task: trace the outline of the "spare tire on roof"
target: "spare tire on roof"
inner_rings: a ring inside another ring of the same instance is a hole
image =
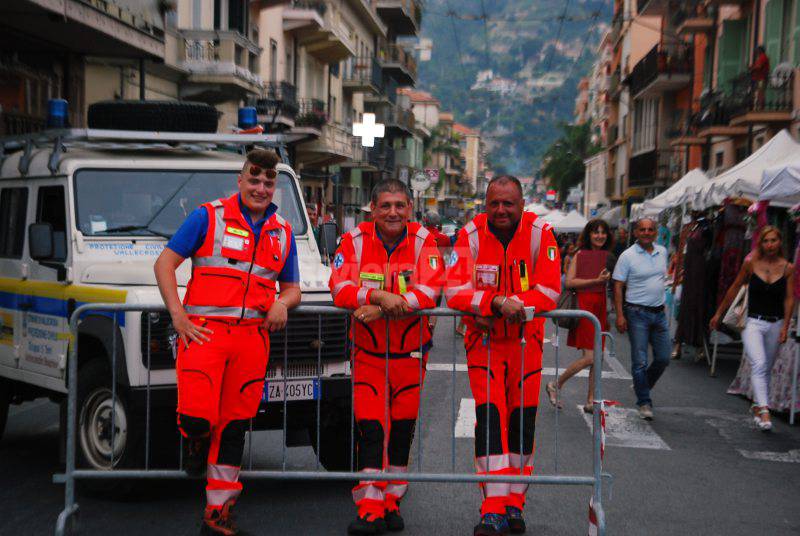
[[[114,100],[94,103],[88,107],[88,128],[123,130],[179,132],[212,133],[217,131],[218,119],[218,112],[213,106],[203,103],[187,101],[166,101]]]

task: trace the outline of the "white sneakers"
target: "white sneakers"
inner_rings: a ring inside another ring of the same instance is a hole
[[[649,404],[645,404],[639,407],[639,414],[640,418],[648,421],[652,421],[654,417],[652,408]]]

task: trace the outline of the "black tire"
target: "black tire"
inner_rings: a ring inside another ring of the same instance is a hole
[[[7,380],[0,378],[0,441],[2,439],[7,422],[8,414],[12,396],[11,389],[11,383]]]
[[[357,445],[358,431],[355,425],[351,436],[350,404],[348,399],[346,406],[322,407],[322,417],[320,425],[319,450],[317,448],[317,431],[315,423],[308,428],[309,435],[314,452],[319,456],[320,464],[328,471],[336,472],[357,470]]]
[[[88,128],[123,130],[177,132],[212,133],[217,131],[219,113],[213,106],[203,103],[187,101],[155,101],[118,100],[114,101],[104,101],[92,104],[88,109]]]
[[[76,462],[78,467],[103,470],[143,467],[144,457],[143,439],[144,435],[144,420],[131,413],[127,390],[121,384],[116,386],[116,404],[113,404],[110,367],[101,357],[91,361],[80,368],[77,395]],[[96,493],[109,493],[120,498],[126,498],[134,489],[132,481],[118,480],[87,480],[82,483],[86,490]],[[115,414],[113,447],[111,439],[111,418],[112,410]]]

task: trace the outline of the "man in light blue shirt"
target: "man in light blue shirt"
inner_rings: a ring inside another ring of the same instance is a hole
[[[637,241],[620,255],[613,273],[617,330],[621,333],[628,332],[631,350],[631,367],[640,418],[653,420],[652,402],[650,392],[669,363],[670,355],[670,345],[668,323],[664,309],[665,297],[665,281],[667,269],[667,250],[662,246],[654,243],[657,236],[657,224],[651,219],[646,218],[636,222],[634,231]],[[653,348],[653,361],[648,367],[648,342]]]

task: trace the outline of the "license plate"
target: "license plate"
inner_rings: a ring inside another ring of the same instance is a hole
[[[316,400],[320,398],[319,379],[308,379],[306,380],[295,380],[287,381],[277,380],[265,382],[262,398],[262,402],[288,401],[305,400]]]

